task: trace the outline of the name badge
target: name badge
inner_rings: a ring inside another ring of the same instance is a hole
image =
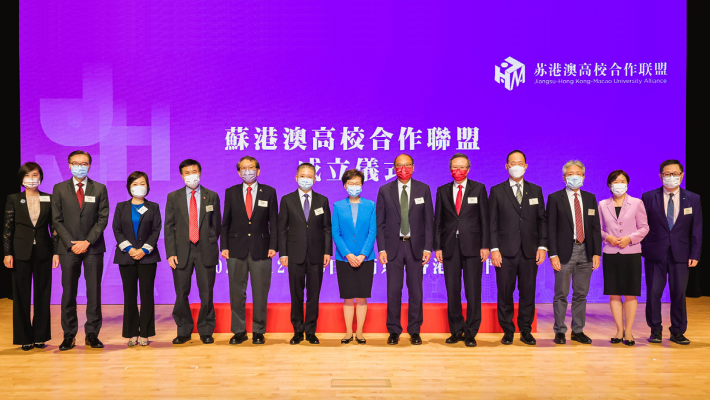
[[[415,204],[424,204],[424,198],[422,197],[418,197],[420,198],[415,198]]]
[[[213,205],[207,205],[206,208],[206,212],[212,212],[213,210]]]
[[[324,213],[324,211],[322,207],[319,208],[314,211],[315,215],[320,215]]]
[[[51,200],[50,201],[50,196],[39,196],[40,203],[41,202],[50,202]]]
[[[143,206],[141,208],[136,211],[140,213],[140,214],[144,214],[147,210],[148,211],[147,207]]]
[[[692,208],[685,208],[684,211],[684,215],[687,215],[692,214]]]
[[[595,215],[595,209],[589,209],[588,211],[588,215],[593,216]]]
[[[259,200],[258,202],[258,206],[261,207],[268,207],[268,202],[264,200]]]
[[[538,199],[536,198],[533,198],[529,199],[529,205],[538,205]]]
[[[478,204],[478,198],[476,197],[468,197],[468,204]]]
[[[85,196],[84,199],[85,202],[90,203],[95,203],[95,197],[93,196]]]

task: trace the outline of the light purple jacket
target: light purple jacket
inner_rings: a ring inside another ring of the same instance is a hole
[[[645,207],[642,201],[627,194],[617,220],[613,197],[603,200],[599,202],[599,212],[601,223],[601,232],[603,243],[603,253],[612,254],[628,254],[641,253],[641,247],[640,243],[648,233],[649,229]],[[630,244],[623,248],[609,244],[606,239],[609,234],[618,238],[628,236],[631,240]]]

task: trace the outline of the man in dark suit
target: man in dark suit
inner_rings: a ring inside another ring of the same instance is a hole
[[[433,207],[429,185],[411,179],[414,168],[413,158],[405,153],[395,158],[394,164],[397,176],[397,180],[380,187],[376,204],[377,224],[377,246],[379,250],[379,262],[386,266],[387,280],[387,328],[389,332],[388,344],[397,344],[402,331],[401,320],[401,299],[405,268],[409,300],[408,323],[407,329],[412,344],[417,345],[421,344],[420,328],[423,322],[423,265],[429,261],[433,244]]]
[[[277,239],[278,203],[275,189],[256,181],[260,171],[260,165],[254,157],[243,156],[237,165],[237,169],[244,183],[227,188],[225,195],[225,209],[222,223],[221,248],[223,257],[227,260],[232,318],[231,329],[234,335],[230,340],[230,344],[239,344],[248,339],[246,332],[245,307],[247,283],[251,274],[253,305],[253,344],[261,344],[265,342],[264,334],[266,329],[267,301],[271,283],[272,269],[271,259],[276,255]]]
[[[190,340],[194,325],[188,298],[191,288],[192,275],[195,270],[201,303],[197,324],[197,328],[201,341],[205,344],[214,343],[213,334],[216,322],[213,300],[213,292],[219,255],[219,245],[218,240],[221,230],[220,200],[218,194],[200,185],[201,169],[200,163],[191,159],[185,159],[179,166],[180,172],[186,186],[168,194],[166,205],[164,242],[169,264],[173,270],[173,274],[176,297],[173,316],[178,328],[177,337],[173,340],[173,344],[182,344]]]
[[[333,250],[331,224],[331,212],[327,198],[313,191],[312,187],[315,180],[315,167],[309,163],[304,163],[298,166],[296,178],[299,189],[282,197],[278,218],[278,244],[281,264],[288,269],[291,298],[291,320],[294,330],[294,335],[290,341],[292,345],[298,344],[303,340],[304,330],[310,344],[319,344],[319,340],[315,334],[319,310],[319,298],[323,277],[323,268],[329,265]],[[303,303],[304,287],[307,292],[306,312],[304,321]]]
[[[481,294],[482,262],[489,257],[490,235],[488,200],[486,185],[466,178],[470,168],[470,162],[466,154],[458,153],[451,157],[449,165],[454,181],[439,187],[436,194],[434,247],[436,259],[443,264],[448,302],[448,318],[451,335],[445,343],[456,343],[463,340],[466,346],[473,347],[477,344],[475,338],[481,323]],[[461,280],[462,272],[467,302],[467,316],[465,322],[462,314],[461,293]]]
[[[101,299],[101,283],[103,275],[103,257],[106,250],[103,233],[108,223],[109,209],[108,195],[105,185],[87,178],[92,159],[88,153],[79,150],[71,153],[68,160],[73,177],[67,181],[54,185],[52,200],[52,211],[54,227],[58,234],[60,242],[58,250],[62,272],[62,284],[63,290],[61,311],[61,321],[65,339],[60,346],[60,350],[68,350],[74,347],[78,326],[76,297],[83,264],[87,298],[85,331],[86,335],[85,344],[95,348],[104,348],[98,337],[102,324]]]
[[[592,340],[583,332],[586,314],[586,300],[593,270],[599,268],[602,246],[600,218],[597,212],[598,207],[595,195],[580,189],[584,181],[585,167],[580,161],[572,160],[563,165],[563,179],[566,184],[566,188],[549,195],[547,210],[550,260],[555,273],[555,294],[553,303],[555,344],[566,344],[565,334],[568,329],[564,321],[568,303],[567,299],[571,282],[573,287],[572,310],[572,330],[571,339],[584,344],[591,344]]]
[[[668,278],[671,301],[671,312],[670,341],[687,346],[690,342],[684,335],[687,328],[687,319],[685,295],[689,276],[689,269],[697,266],[700,256],[702,241],[702,212],[700,196],[679,187],[684,175],[683,166],[678,160],[666,160],[660,166],[660,176],[664,187],[644,193],[642,199],[648,216],[649,232],[642,242],[642,254],[645,260],[645,272],[648,295],[646,309],[646,319],[652,333],[648,340],[652,343],[661,343],[662,335],[661,298]]]
[[[547,246],[547,222],[542,188],[522,179],[527,167],[526,158],[522,151],[515,150],[508,154],[506,166],[510,177],[502,183],[492,187],[489,200],[491,229],[491,260],[495,267],[498,293],[498,318],[504,333],[501,343],[507,345],[512,344],[515,327],[513,323],[514,307],[513,295],[517,279],[519,291],[519,310],[517,323],[521,334],[520,339],[524,344],[535,345],[536,341],[531,332],[535,311],[536,278],[538,267],[546,258]]]

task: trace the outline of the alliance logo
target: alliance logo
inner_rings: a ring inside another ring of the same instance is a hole
[[[500,66],[496,65],[495,68],[495,81],[498,83],[503,83],[507,90],[512,91],[514,86],[519,86],[520,84],[525,82],[525,65],[511,57],[508,57]],[[505,69],[503,73],[501,73],[501,68]]]

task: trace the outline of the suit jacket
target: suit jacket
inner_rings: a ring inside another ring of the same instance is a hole
[[[161,260],[158,249],[157,244],[162,226],[161,216],[158,204],[144,199],[143,205],[148,209],[140,216],[138,228],[138,237],[136,237],[132,218],[132,207],[131,199],[117,204],[114,215],[113,226],[114,235],[117,243],[113,263],[121,265],[132,265],[136,262],[124,249],[129,246],[135,249],[145,248],[150,252],[145,255],[139,260],[139,264],[147,264],[156,263]]]
[[[254,205],[251,220],[247,217],[245,200],[243,191],[244,183],[227,188],[225,195],[225,207],[222,222],[221,250],[229,250],[229,256],[245,260],[250,253],[253,260],[260,260],[268,258],[268,249],[278,251],[278,234],[269,232],[271,228],[277,229],[278,219],[278,210],[277,195],[275,189],[267,185],[258,183],[258,191],[252,194],[252,200]]]
[[[642,199],[648,216],[649,232],[642,243],[642,254],[645,259],[657,262],[666,262],[669,247],[673,256],[673,262],[680,263],[687,263],[689,259],[700,260],[702,240],[702,212],[700,196],[680,187],[680,211],[671,231],[668,226],[664,204],[663,187],[642,194]]]
[[[548,247],[547,222],[543,193],[541,187],[524,180],[522,204],[519,204],[511,187],[508,178],[502,183],[492,187],[489,200],[491,231],[491,248],[498,248],[502,255],[508,257],[514,257],[522,247],[525,257],[530,258],[535,258],[538,247]]]
[[[334,241],[336,246],[336,260],[341,261],[347,261],[346,254],[354,254],[355,256],[366,255],[366,261],[373,260],[375,257],[374,245],[377,233],[377,224],[375,206],[375,202],[361,198],[358,208],[357,219],[354,223],[353,220],[350,199],[347,198],[334,203],[332,232]]]
[[[29,212],[25,191],[7,196],[3,241],[5,256],[12,256],[18,260],[30,260],[34,244],[35,248],[35,257],[39,260],[51,259],[53,255],[57,254],[58,238],[53,228],[51,200],[51,195],[43,192],[38,193],[42,196],[50,198],[49,202],[40,202],[40,211],[36,225],[32,223]]]
[[[328,199],[324,196],[311,191],[309,220],[306,221],[300,199],[298,190],[282,197],[278,218],[278,235],[279,257],[289,257],[289,265],[305,263],[308,254],[308,263],[322,265],[325,254],[332,255],[333,251],[331,215]]]
[[[166,210],[164,239],[167,258],[177,255],[178,263],[177,268],[184,269],[190,252],[189,219],[186,190],[184,186],[179,189],[168,194],[166,205]],[[218,240],[221,230],[221,223],[220,200],[218,194],[200,185],[200,197],[201,195],[199,218],[199,239],[197,243],[199,247],[202,261],[205,266],[214,266],[218,264],[219,252],[219,245]],[[206,211],[211,205],[212,211]]]
[[[641,253],[641,241],[645,238],[649,231],[649,227],[645,207],[642,201],[627,194],[617,219],[613,197],[602,200],[599,204],[599,213],[601,220],[601,233],[603,242],[603,252],[609,254],[628,254]],[[630,243],[624,248],[617,246],[613,246],[606,241],[606,237],[610,235],[619,238],[627,236],[631,239]]]
[[[459,246],[461,253],[467,257],[479,257],[481,248],[490,248],[490,234],[488,197],[485,185],[469,179],[466,184],[462,199],[460,214],[456,212],[456,201],[453,195],[454,191],[454,181],[439,187],[436,194],[435,217],[435,229],[433,246],[434,250],[442,250],[444,258],[452,257],[455,247]],[[455,238],[457,230],[459,231],[459,239]]]
[[[571,209],[571,205],[566,188],[548,195],[547,208],[548,230],[549,256],[558,256],[560,263],[564,264],[569,262],[572,256],[574,240],[574,216]],[[579,190],[581,197],[582,209],[581,209],[584,233],[584,241],[589,262],[593,256],[601,256],[602,242],[600,221],[597,207],[598,207],[595,195],[586,191]]]
[[[66,181],[58,183],[53,187],[52,204],[52,215],[54,223],[54,229],[58,232],[59,240],[58,255],[64,255],[71,254],[72,241],[87,240],[90,244],[87,250],[87,254],[100,254],[106,251],[103,233],[108,223],[109,211],[109,201],[106,186],[91,179],[85,179],[84,201],[80,208],[74,185],[73,178]],[[89,201],[90,196],[95,198],[93,202]]]
[[[433,220],[433,205],[429,186],[416,180],[410,179],[409,214],[409,219],[412,250],[416,259],[421,260],[424,250],[432,251],[433,246],[434,227]],[[376,204],[377,212],[377,243],[379,251],[386,251],[388,259],[393,259],[397,254],[399,247],[401,224],[400,194],[398,188],[398,180],[393,181],[380,187]],[[417,204],[416,199],[424,199],[423,203]]]

